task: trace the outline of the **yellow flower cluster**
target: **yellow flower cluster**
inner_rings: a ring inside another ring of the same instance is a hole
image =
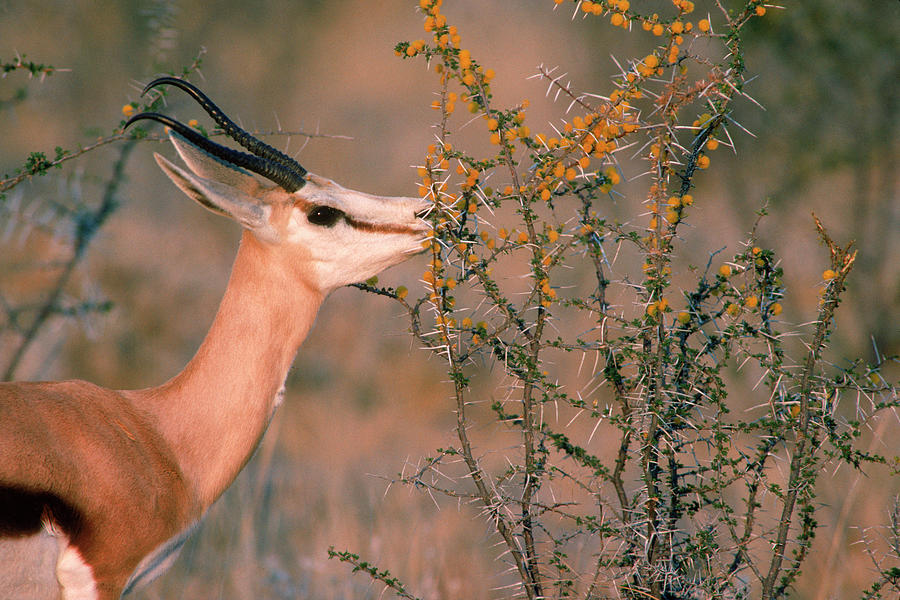
[[[629,0],[605,0],[605,2],[588,0],[583,0],[581,4],[581,9],[585,14],[601,15],[611,13],[610,21],[612,25],[619,27],[627,27],[628,21],[627,11],[629,10],[630,4]],[[560,4],[560,2],[555,3]]]
[[[629,0],[582,0],[580,4],[581,11],[586,15],[609,15],[610,23],[614,26],[627,29],[632,21],[639,21],[643,29],[658,37],[668,33],[675,36],[691,32],[694,25],[688,21],[683,21],[682,17],[693,12],[696,5],[690,0],[672,0],[672,4],[678,9],[678,17],[671,22],[666,23],[661,20],[657,13],[648,18],[635,15],[630,12],[631,5]],[[708,19],[703,19],[697,25],[704,34],[710,30],[710,24]],[[761,17],[765,12],[765,7],[760,4],[756,9],[756,14]],[[553,0],[556,5],[562,4],[566,0]]]
[[[545,308],[549,308],[557,298],[557,291],[551,287],[549,278],[545,277],[539,281],[541,293],[542,293],[541,305]]]
[[[661,313],[670,311],[668,299],[664,298],[659,299],[661,300],[649,303],[646,309],[646,314],[651,317],[655,317]]]
[[[669,78],[664,71],[676,62],[686,70],[685,39],[711,33],[712,26],[708,17],[692,23],[688,17],[696,8],[690,0],[670,0],[677,11],[664,17],[639,15],[628,0],[579,0],[577,10],[586,15],[603,15],[616,27],[638,26],[658,38],[656,47],[636,58],[616,81],[617,88],[603,101],[578,102],[583,109],[567,116],[552,134],[532,133],[526,118],[527,101],[514,108],[501,110],[492,105],[490,83],[496,73],[481,66],[441,10],[442,0],[419,0],[426,39],[398,45],[401,56],[426,55],[441,78],[441,93],[431,106],[442,113],[442,140],[430,146],[423,166],[418,168],[421,196],[435,203],[433,238],[423,243],[432,253],[432,261],[423,277],[435,308],[437,327],[447,333],[455,323],[446,304],[450,292],[488,269],[494,259],[508,253],[531,253],[534,301],[547,309],[559,301],[549,273],[571,247],[601,239],[605,227],[596,215],[581,217],[575,225],[550,227],[539,220],[521,232],[500,227],[492,238],[493,228],[483,220],[496,205],[514,196],[524,204],[540,200],[549,206],[535,205],[536,211],[558,211],[564,198],[586,188],[608,192],[623,178],[610,155],[631,143],[642,128],[652,136],[650,154],[662,168],[659,172],[691,164],[678,156],[680,145],[673,127],[670,135],[640,120],[640,107],[649,115],[646,105],[686,107],[703,95],[698,88],[667,86],[670,95],[657,93]],[[660,298],[645,307],[650,318],[672,311],[661,294],[672,271],[668,263],[676,229],[693,203],[692,195],[669,192],[671,181],[655,181],[648,202],[651,214],[644,267],[647,277],[649,298]],[[492,143],[487,157],[477,158],[453,151],[446,138],[453,121],[447,119],[463,101],[469,112],[484,119],[483,139]],[[728,298],[722,312],[735,317],[746,311],[759,310],[775,316],[782,308],[763,293],[738,292],[729,278],[746,264],[740,261],[719,269],[718,292]],[[709,134],[701,149],[692,151],[696,168],[705,169],[711,164],[706,152],[715,150],[720,142]],[[509,165],[515,183],[491,190],[486,184],[502,174],[494,168]],[[703,317],[696,306],[676,313],[675,322],[685,326]],[[693,125],[700,130],[714,117],[703,113]],[[484,332],[473,331],[471,317],[460,324],[476,338]],[[524,162],[512,157],[517,149],[534,169],[521,169]],[[673,112],[670,123],[680,124]],[[559,243],[561,234],[569,240]]]
[[[554,192],[562,186],[567,186],[581,175],[587,176],[592,160],[598,159],[603,160],[616,150],[618,140],[638,129],[639,125],[635,117],[628,112],[630,107],[624,101],[616,105],[610,105],[603,115],[596,112],[574,117],[570,122],[564,123],[561,137],[550,137],[540,133],[534,136],[534,140],[543,151],[544,163],[534,173],[541,179],[536,190],[544,201],[550,200]],[[617,170],[613,168],[608,168],[603,172],[604,181],[601,185],[602,190],[608,192],[612,186],[618,184],[621,178]],[[553,152],[558,149],[563,151],[562,158],[557,158]]]
[[[687,2],[681,2],[681,11],[679,17],[669,23],[664,23],[658,14],[654,13],[651,17],[642,19],[641,24],[643,30],[651,33],[657,37],[661,37],[667,34],[672,37],[675,45],[681,45],[684,41],[682,36],[693,31],[694,26],[692,22],[682,20],[680,16],[693,11],[693,3]]]
[[[405,52],[407,56],[412,57],[423,51],[425,48],[425,41],[420,39],[410,43],[407,47]]]
[[[666,205],[664,218],[670,225],[675,226],[682,220],[686,207],[693,205],[693,196],[689,194],[682,196],[670,196]],[[650,228],[655,229],[655,224]]]

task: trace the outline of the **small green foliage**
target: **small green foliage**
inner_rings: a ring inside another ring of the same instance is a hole
[[[32,152],[26,160],[23,169],[17,170],[17,172],[22,171],[30,175],[38,175],[42,176],[46,174],[49,168],[53,166],[53,163],[47,159],[46,155],[42,152]]]
[[[48,76],[53,74],[56,70],[53,66],[26,60],[26,55],[20,55],[15,57],[12,61],[0,61],[0,71],[4,77],[9,73],[20,70],[28,73],[30,77],[41,76]]]
[[[350,564],[353,567],[352,572],[363,572],[369,575],[373,579],[382,583],[387,587],[393,590],[396,595],[403,598],[412,599],[416,598],[406,591],[402,583],[387,570],[380,570],[375,566],[365,561],[361,560],[359,555],[346,551],[335,551],[333,546],[328,549],[328,555],[329,559],[336,559],[342,562]]]
[[[895,597],[900,591],[900,567],[892,567],[881,572],[879,580],[866,590],[862,596],[864,600],[877,600]],[[881,593],[886,591],[887,595]]]

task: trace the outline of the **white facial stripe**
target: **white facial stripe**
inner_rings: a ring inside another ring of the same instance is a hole
[[[417,198],[395,197],[382,197],[347,189],[328,179],[310,174],[308,184],[294,195],[296,206],[307,213],[317,206],[323,205],[342,211],[349,217],[348,224],[356,228],[374,232],[397,233],[410,233],[427,228],[426,224],[415,217],[417,213],[428,208],[430,204]]]

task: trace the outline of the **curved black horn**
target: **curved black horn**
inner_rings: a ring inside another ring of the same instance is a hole
[[[169,117],[159,113],[145,112],[136,115],[129,119],[125,125],[126,129],[136,121],[144,119],[156,121],[167,126],[196,146],[217,158],[234,165],[256,173],[276,183],[290,193],[300,189],[305,183],[305,169],[302,173],[261,157],[238,151],[219,144],[205,137],[192,128]]]
[[[297,161],[251,135],[236,124],[207,96],[195,86],[186,80],[164,75],[152,81],[142,90],[142,96],[150,90],[160,85],[172,85],[188,93],[206,111],[228,136],[247,149],[253,154],[275,162],[295,171],[304,176],[307,172]]]

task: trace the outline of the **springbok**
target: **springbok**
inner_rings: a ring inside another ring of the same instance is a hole
[[[106,389],[84,381],[0,383],[0,599],[62,598],[66,600],[114,600],[166,569],[205,512],[237,476],[257,446],[284,395],[284,380],[324,298],[336,287],[364,280],[418,252],[429,227],[421,217],[428,206],[420,199],[379,197],[343,188],[331,180],[309,173],[297,162],[240,129],[196,87],[180,79],[165,77],[152,81],[143,92],[165,83],[187,91],[230,137],[253,154],[219,145],[179,122],[158,113],[138,113],[125,126],[145,118],[166,124],[172,144],[188,169],[184,169],[155,153],[156,163],[182,191],[208,209],[238,221],[244,229],[231,276],[213,324],[195,356],[180,373],[156,388],[123,391]]]

